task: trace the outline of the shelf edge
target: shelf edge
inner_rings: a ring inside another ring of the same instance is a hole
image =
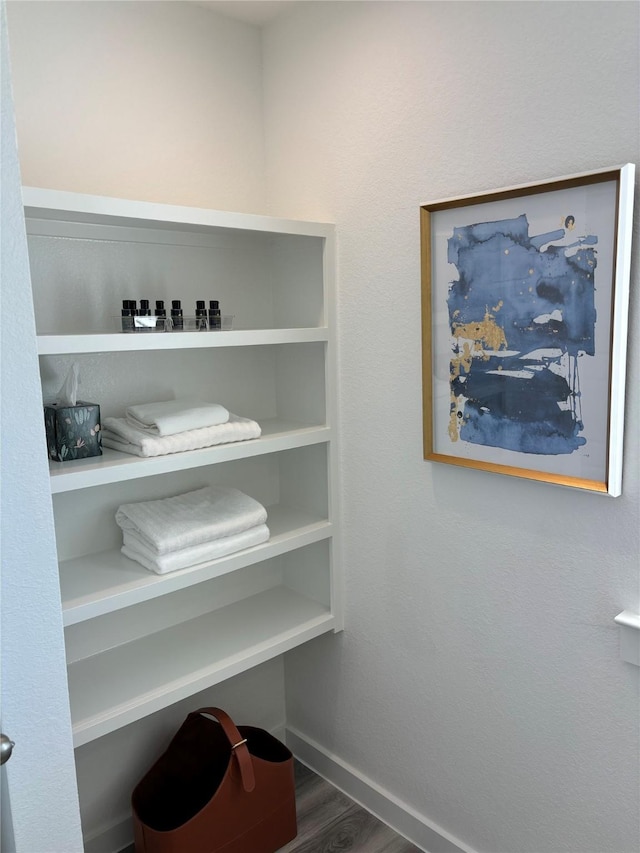
[[[636,666],[640,666],[640,615],[626,610],[616,616],[614,620],[619,627],[619,647],[621,660]]]
[[[136,699],[114,707],[108,712],[98,714],[76,723],[72,726],[74,748],[79,747],[143,718],[161,709],[230,678],[282,654],[333,629],[334,617],[329,611],[307,620],[296,628],[290,629],[262,644],[262,648],[247,651],[239,661],[239,655],[232,655],[229,659],[210,668],[206,674],[200,673],[196,676],[175,680],[174,687],[155,690]]]
[[[235,553],[195,568],[158,576],[156,582],[151,582],[147,585],[107,596],[101,599],[72,605],[63,606],[63,626],[67,627],[147,601],[226,575],[245,567],[298,549],[332,537],[333,524],[330,520],[310,526],[314,528],[273,538],[261,545]],[[110,602],[114,605],[105,607]]]
[[[124,334],[119,332],[101,332],[82,334],[42,334],[37,336],[38,355],[43,356],[77,354],[159,351],[179,349],[208,349],[228,347],[239,347],[296,343],[325,342],[330,339],[330,330],[326,327],[306,327],[287,329],[265,329],[198,332],[181,332]]]
[[[228,461],[262,455],[331,441],[331,427],[325,426],[302,427],[298,430],[287,431],[280,435],[268,435],[242,442],[233,442],[181,453],[142,458],[132,455],[120,463],[84,470],[63,471],[50,473],[51,494],[55,494],[179,471],[202,467]]]
[[[53,211],[60,220],[66,215],[79,214],[97,218],[115,220],[122,219],[153,223],[171,223],[177,225],[195,225],[218,229],[229,229],[237,231],[251,231],[268,234],[286,234],[325,237],[332,235],[336,229],[333,223],[314,221],[285,219],[259,214],[224,211],[201,207],[191,207],[58,190],[22,185],[22,198],[26,217],[37,218]]]

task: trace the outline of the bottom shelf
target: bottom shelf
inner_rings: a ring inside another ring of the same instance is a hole
[[[326,607],[283,586],[279,586],[199,617],[69,665],[68,672],[73,728],[74,746],[80,746],[289,650],[306,641],[334,629],[336,619]]]

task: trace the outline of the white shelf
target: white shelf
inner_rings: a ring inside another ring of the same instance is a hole
[[[230,331],[145,333],[95,333],[66,335],[42,334],[37,337],[39,355],[49,355],[141,351],[168,350],[267,345],[293,343],[324,342],[329,339],[329,330],[325,327],[312,328],[234,330]]]
[[[330,537],[333,525],[328,521],[289,507],[269,506],[268,511],[268,524],[271,534],[268,542],[207,563],[162,575],[156,575],[122,555],[119,549],[85,556],[60,563],[60,576],[64,625],[69,626],[194,585]]]
[[[156,711],[283,653],[308,640],[334,629],[335,619],[327,608],[285,587],[276,587],[185,623],[72,664],[68,668],[72,715],[74,745],[78,747]]]
[[[636,666],[640,666],[640,615],[629,611],[623,611],[615,617],[615,621],[619,626],[620,639],[619,644],[621,659]]]
[[[38,219],[52,219],[56,221],[71,221],[81,223],[160,228],[178,228],[182,230],[234,232],[262,232],[268,234],[287,234],[303,236],[330,237],[333,233],[333,224],[295,220],[290,220],[254,214],[246,214],[141,201],[99,196],[34,187],[22,186],[22,194],[26,217]]]
[[[63,462],[50,461],[51,490],[53,494],[205,466],[329,441],[331,433],[329,426],[308,426],[280,421],[261,420],[262,433],[261,438],[223,444],[212,447],[161,456],[144,458],[106,448],[101,456]]]
[[[262,432],[259,438],[147,459],[105,448],[102,456],[49,464],[67,650],[74,744],[79,747],[279,655],[325,632],[342,630],[341,594],[336,581],[339,544],[336,421],[335,248],[333,225],[100,197],[23,187],[36,322],[45,333],[37,337],[44,389],[57,391],[67,368],[65,356],[82,356],[86,399],[101,400],[103,415],[121,412],[127,400],[158,399],[200,393],[228,400],[234,412],[258,419]],[[268,542],[194,567],[158,576],[122,555],[112,522],[117,500],[146,500],[165,492],[165,483],[184,490],[200,486],[200,479],[238,479],[237,486],[283,504],[268,505]],[[117,316],[121,299],[180,299],[185,307],[215,297],[241,327],[228,330],[121,333]],[[223,472],[197,470],[229,461]],[[75,332],[100,328],[100,317],[112,331]],[[262,420],[260,412],[278,416]]]

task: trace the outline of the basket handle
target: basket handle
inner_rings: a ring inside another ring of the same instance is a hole
[[[243,787],[246,792],[252,792],[255,787],[255,777],[250,753],[247,744],[247,739],[243,738],[230,716],[224,710],[214,707],[208,707],[196,710],[190,715],[207,714],[217,719],[221,726],[231,746],[232,755],[236,757],[240,771]]]

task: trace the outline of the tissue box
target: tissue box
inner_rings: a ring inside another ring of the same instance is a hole
[[[46,435],[49,459],[59,461],[66,461],[102,455],[100,412],[100,405],[78,400],[76,406],[67,406],[55,403],[45,405],[44,411]]]

